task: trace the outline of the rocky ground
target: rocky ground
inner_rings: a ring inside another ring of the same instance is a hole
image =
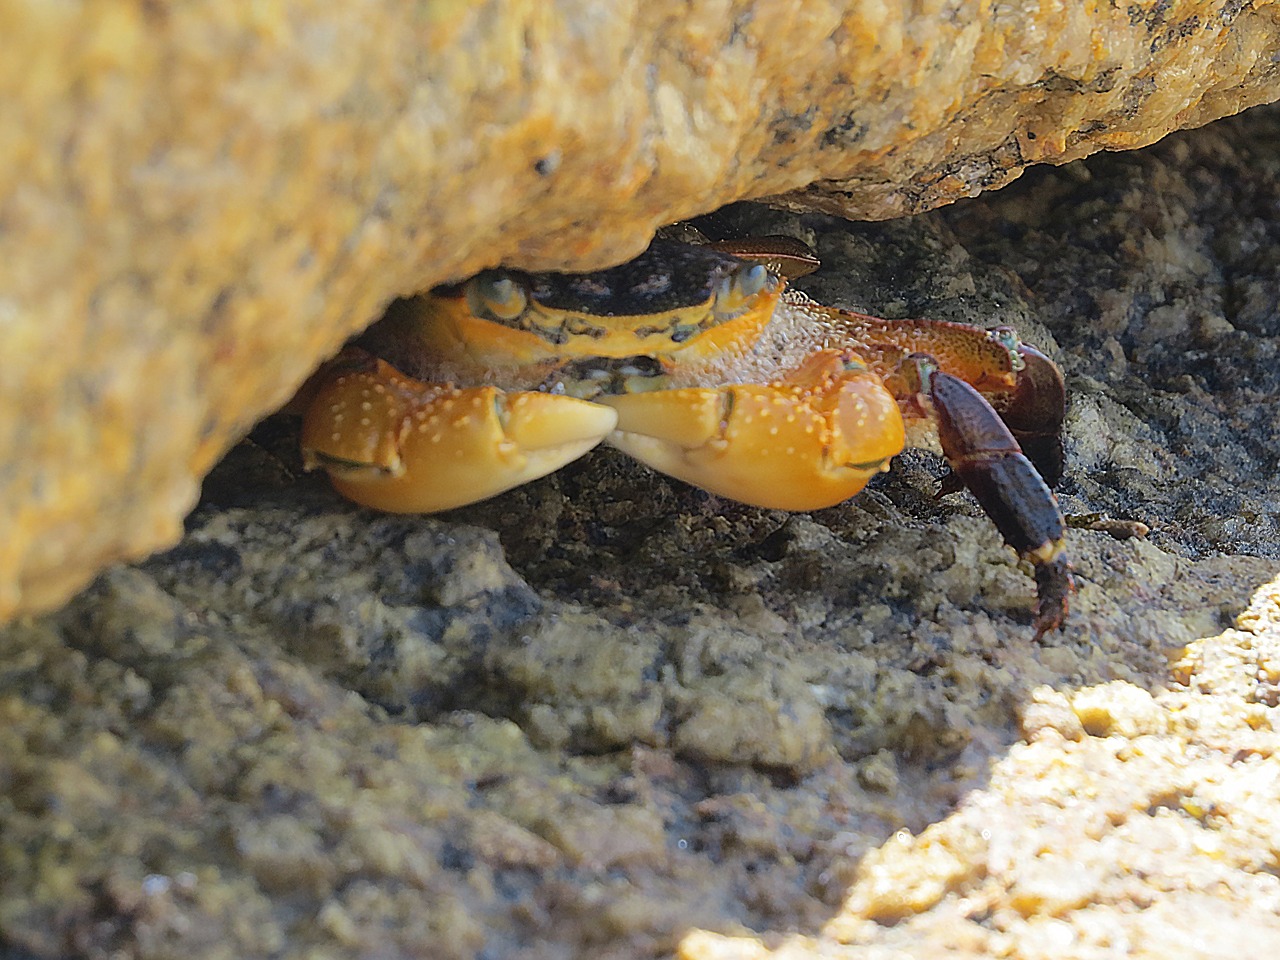
[[[0,957],[427,957],[447,958],[937,956],[1219,956],[1280,943],[1280,491],[1274,479],[1280,454],[1280,111],[1261,109],[1141,151],[1032,172],[1004,191],[913,219],[870,225],[742,208],[717,220],[726,230],[797,234],[819,249],[824,269],[800,284],[818,299],[879,313],[1012,324],[1062,364],[1071,394],[1062,505],[1080,523],[1068,537],[1080,587],[1066,631],[1032,643],[1032,582],[967,495],[935,497],[941,459],[915,450],[852,503],[803,516],[739,506],[655,475],[607,451],[488,503],[429,518],[380,516],[345,503],[296,467],[294,424],[281,417],[264,425],[213,474],[180,546],[139,566],[113,569],[62,612],[0,631]],[[1135,520],[1151,529],[1147,538],[1117,538]]]

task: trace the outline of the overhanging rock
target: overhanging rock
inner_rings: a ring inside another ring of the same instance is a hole
[[[585,0],[508,0],[491,3],[294,0],[248,5],[117,0],[79,5],[0,3],[7,55],[0,71],[0,616],[56,605],[103,565],[172,543],[204,473],[251,422],[283,402],[318,361],[378,314],[387,299],[500,262],[531,268],[591,268],[637,253],[657,225],[749,196],[871,219],[913,213],[1010,181],[1030,162],[1060,162],[1101,149],[1125,149],[1280,96],[1280,15],[1274,2],[1135,0],[1122,6],[964,2],[910,5],[781,0],[596,5]]]

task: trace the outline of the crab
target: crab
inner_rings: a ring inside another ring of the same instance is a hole
[[[305,465],[326,470],[337,491],[360,504],[392,512],[436,512],[482,500],[556,470],[604,442],[647,465],[718,495],[762,507],[801,511],[829,507],[854,496],[922,431],[935,431],[952,473],[943,490],[971,490],[1010,547],[1033,565],[1037,584],[1036,638],[1062,627],[1073,587],[1061,514],[1049,486],[1061,476],[1064,387],[1058,367],[1006,327],[985,329],[944,320],[889,320],[820,304],[788,284],[819,265],[806,246],[789,238],[710,244],[656,239],[642,255],[620,266],[581,275],[495,269],[399,303],[356,345],[347,347],[312,380],[301,437]]]

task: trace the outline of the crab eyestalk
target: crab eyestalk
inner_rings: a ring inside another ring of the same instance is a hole
[[[915,353],[904,361],[904,375],[917,394],[917,402],[932,414],[949,467],[973,495],[996,526],[1006,543],[1034,566],[1038,592],[1035,639],[1061,627],[1066,619],[1070,594],[1075,590],[1065,548],[1065,523],[1054,496],[999,415],[977,390],[964,381],[941,371],[930,357]]]

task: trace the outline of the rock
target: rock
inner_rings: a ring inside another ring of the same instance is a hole
[[[0,908],[5,950],[24,957],[417,956],[428,943],[442,959],[525,955],[716,958],[1064,956],[1136,942],[1163,956],[1248,955],[1279,936],[1280,618],[1276,397],[1280,392],[1280,112],[1270,107],[1139,151],[1031,173],[1005,191],[909,220],[868,225],[742,206],[718,218],[726,228],[798,234],[818,245],[825,268],[804,281],[814,296],[891,313],[1013,324],[1063,362],[1072,394],[1062,503],[1084,522],[1067,536],[1081,585],[1066,633],[1031,641],[1031,581],[968,496],[936,497],[939,459],[914,450],[850,504],[799,516],[732,505],[653,474],[606,450],[492,501],[433,518],[379,516],[338,500],[320,477],[296,475],[296,424],[273,418],[215,469],[179,546],[136,567],[114,567],[64,610],[0,629]],[[1148,538],[1117,540],[1098,519],[1146,523]]]
[[[87,5],[25,4],[0,11],[9,54],[0,73],[0,100],[6,108],[0,160],[0,618],[56,605],[111,559],[140,556],[176,540],[205,473],[253,422],[285,401],[317,363],[375,317],[390,299],[500,262],[527,267],[593,267],[637,253],[657,226],[744,197],[789,194],[778,202],[875,219],[921,210],[1007,182],[1031,162],[1058,162],[1098,150],[1134,147],[1280,94],[1275,5],[1224,0],[1107,5],[959,4],[942,13],[818,0],[625,5],[513,0],[495,4],[310,1],[236,7],[133,1]]]
[[[1267,868],[1276,858],[1277,711],[1221,692],[1196,689],[1204,656],[1251,647],[1274,652],[1280,642],[1280,622],[1275,615],[1280,589],[1274,580],[1259,591],[1241,627],[1196,642],[1179,669],[1186,685],[1154,695],[1125,683],[1084,686],[1074,695],[1076,709],[1126,711],[1137,702],[1161,720],[1154,735],[1125,726],[1072,741],[1043,739],[1013,749],[992,769],[989,783],[966,798],[959,810],[914,838],[904,832],[865,859],[842,911],[815,936],[794,937],[767,950],[758,939],[694,934],[682,943],[682,960],[764,960],[891,955],[898,957],[1025,955],[1063,956],[1108,955],[1121,944],[1142,944],[1144,953],[1211,959],[1280,940],[1280,886]],[[1240,681],[1256,677],[1257,657],[1235,656],[1234,669]]]

